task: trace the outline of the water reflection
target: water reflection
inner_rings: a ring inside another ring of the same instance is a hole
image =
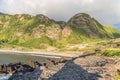
[[[14,62],[24,62],[33,61],[37,61],[41,62],[45,61],[45,57],[35,56],[28,55],[20,54],[12,54],[4,53],[0,52],[0,64],[6,64]]]

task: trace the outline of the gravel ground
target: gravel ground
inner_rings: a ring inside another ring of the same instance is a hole
[[[61,62],[57,62],[55,65],[53,62],[48,61],[47,66],[48,67],[44,66],[40,66],[42,67],[36,69],[32,72],[31,72],[24,74],[18,73],[13,75],[10,80],[116,80],[116,74],[119,69],[120,71],[120,59],[116,57],[110,57],[98,56],[94,56],[88,55],[90,56],[82,56],[70,59],[68,61],[64,62],[65,61]]]
[[[118,58],[109,57],[97,56],[87,56],[85,57],[78,57],[68,61],[65,63],[60,63],[57,65],[49,66],[49,68],[43,68],[43,71],[40,77],[42,78],[38,80],[116,80],[116,74],[118,69],[120,69],[120,59]]]

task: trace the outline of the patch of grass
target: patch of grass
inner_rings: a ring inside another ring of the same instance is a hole
[[[120,72],[117,72],[117,75],[116,80],[120,80]]]
[[[85,31],[81,28],[77,28],[75,27],[71,29],[73,30],[71,35],[67,38],[68,43],[73,44],[78,44],[84,41],[88,41],[89,40],[88,36]]]
[[[40,49],[44,49],[48,47],[45,45],[49,44],[47,45],[53,45],[53,41],[49,38],[45,36],[43,36],[43,37],[35,39],[32,39],[23,43],[19,44],[20,45],[24,47],[33,48]]]
[[[27,32],[29,32],[35,27],[39,25],[39,20],[35,18],[30,19],[32,20],[27,21],[27,23],[26,24],[22,26],[24,30],[25,34]]]
[[[120,50],[118,49],[107,49],[102,51],[103,55],[108,56],[120,56]]]
[[[69,51],[78,51],[80,49],[76,47],[74,48],[67,50]]]
[[[104,25],[104,30],[105,30],[107,35],[111,38],[119,38],[120,36],[120,31],[116,29],[109,25]]]

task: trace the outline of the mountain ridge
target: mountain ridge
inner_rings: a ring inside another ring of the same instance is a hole
[[[71,19],[67,22],[61,21],[57,21],[53,20],[42,14],[39,14],[35,16],[32,16],[28,14],[19,14],[13,15],[3,14],[3,12],[1,16],[0,14],[0,39],[1,47],[3,47],[5,45],[16,45],[25,47],[36,48],[46,48],[47,45],[58,47],[64,46],[66,43],[73,44],[80,43],[84,41],[87,41],[95,39],[101,39],[112,38],[116,38],[116,34],[118,38],[120,35],[119,31],[115,30],[114,29],[111,33],[107,31],[108,27],[107,29],[96,20],[89,15],[85,13],[79,13],[70,18]]]

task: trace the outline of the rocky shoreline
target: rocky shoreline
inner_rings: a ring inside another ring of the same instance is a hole
[[[54,60],[50,59],[45,59],[47,60],[43,63],[42,63],[35,61],[31,61],[27,63],[11,63],[7,65],[0,65],[0,75],[5,74],[12,74],[10,78],[7,80],[116,80],[117,72],[119,72],[120,70],[120,59],[116,57],[109,57],[99,56],[87,55],[83,55],[85,56],[81,56],[73,58],[68,58],[64,57],[59,59]]]

